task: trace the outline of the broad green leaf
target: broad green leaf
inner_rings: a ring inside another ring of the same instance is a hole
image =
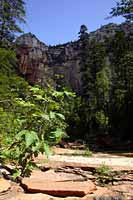
[[[56,117],[56,113],[51,111],[50,114],[49,114],[51,119],[55,119]]]
[[[41,117],[44,119],[49,121],[50,119],[49,115],[47,114],[41,114]]]
[[[14,180],[21,175],[21,171],[17,169],[16,169],[12,176],[12,177]]]
[[[16,136],[16,139],[20,139],[18,140],[23,139],[21,138],[27,134],[29,134],[29,130],[24,130],[20,131]]]
[[[36,87],[32,87],[31,86],[30,91],[36,92],[35,93],[40,91],[40,88]]]
[[[38,141],[38,137],[36,132],[32,131],[29,131],[28,134],[25,135],[25,140],[27,149],[30,145],[36,144],[34,143]]]
[[[60,119],[65,120],[65,116],[64,115],[60,113],[56,113],[56,117],[57,115]]]
[[[62,129],[58,128],[57,127],[56,131],[51,132],[50,136],[51,135],[53,135],[49,137],[54,140],[55,140],[56,143],[60,142],[60,140],[64,137],[66,137],[66,134]]]
[[[76,94],[72,92],[66,91],[64,91],[64,94],[68,97],[76,97]]]
[[[37,98],[35,99],[37,100],[41,100],[45,101],[45,98],[41,95],[32,95]]]

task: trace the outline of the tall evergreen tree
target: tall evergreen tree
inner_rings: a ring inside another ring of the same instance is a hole
[[[24,18],[25,16],[25,4],[24,0],[0,0],[0,44],[4,43],[9,41],[10,42],[13,40],[16,32],[22,32],[22,31],[19,25],[21,22],[25,22]]]
[[[132,137],[131,133],[133,132],[128,130],[130,126],[130,130],[132,130],[132,124],[131,119],[132,119],[133,101],[133,66],[133,53],[132,42],[132,38],[128,37],[122,32],[117,32],[110,45],[111,45],[112,49],[110,49],[110,52],[112,52],[111,61],[113,68],[113,73],[114,71],[113,78],[112,92],[111,94],[112,100],[110,106],[110,119],[111,131],[115,136],[119,136],[121,138],[126,138],[124,137],[130,138]]]
[[[82,56],[81,62],[82,84],[82,89],[83,109],[84,117],[83,121],[85,121],[85,127],[87,135],[95,132],[100,131],[105,132],[108,125],[108,116],[107,109],[109,101],[110,83],[110,74],[111,74],[110,70],[107,65],[106,56],[106,49],[104,43],[96,41],[95,39],[91,39],[87,33],[87,29],[86,27],[82,25],[80,31],[81,53],[81,58]]]

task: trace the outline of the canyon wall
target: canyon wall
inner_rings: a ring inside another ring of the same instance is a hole
[[[55,46],[48,46],[38,40],[36,36],[30,33],[28,33],[21,36],[16,39],[17,52],[17,56],[19,60],[19,72],[32,84],[36,83],[42,85],[44,88],[48,83],[53,85],[54,87],[58,87],[61,85],[69,87],[73,89],[76,93],[81,94],[82,92],[82,75],[80,69],[82,57],[81,54],[81,40],[77,40],[77,41]],[[105,40],[114,36],[116,32],[121,30],[125,32],[126,35],[132,34],[133,27],[131,23],[122,23],[121,25],[111,24],[106,25],[95,31],[88,34],[90,40],[94,39],[103,43]]]

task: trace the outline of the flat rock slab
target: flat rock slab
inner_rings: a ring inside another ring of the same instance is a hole
[[[56,170],[52,169],[50,170],[49,170],[45,172],[44,172],[37,170],[33,170],[32,175],[31,173],[30,179],[34,179],[38,180],[38,178],[40,182],[40,180],[44,181],[45,179],[45,183],[47,181],[55,181],[53,182],[61,181],[65,182],[74,181],[84,181],[84,177],[78,174],[70,173],[59,172],[55,172],[55,171]]]
[[[7,200],[82,200],[80,198],[72,197],[63,198],[55,197],[44,194],[39,193],[37,194],[22,194],[15,196],[17,197],[13,197],[10,199]]]
[[[113,191],[115,191],[120,193],[124,195],[125,197],[125,199],[131,200],[129,199],[133,200],[133,184],[120,184],[122,185],[112,186],[111,189]]]
[[[129,171],[133,170],[133,157],[128,157],[115,155],[109,154],[104,154],[96,153],[98,154],[93,154],[93,156],[92,157],[76,156],[64,155],[51,155],[47,161],[47,163],[43,161],[47,160],[46,156],[40,154],[36,159],[35,157],[35,161],[38,165],[38,166],[49,168],[55,168],[68,166],[76,168],[81,168],[85,170],[89,170],[89,168],[97,168],[104,164],[108,166],[113,170],[118,171],[126,170]]]
[[[53,181],[34,179],[26,178],[24,179],[23,179],[22,183],[25,188],[28,192],[39,193],[43,193],[51,195],[60,197],[73,196],[78,197],[82,197],[89,193],[90,193],[96,189],[95,185],[91,181],[77,182],[68,182],[58,181],[60,182]]]
[[[94,198],[98,200],[126,200],[122,195],[118,193],[108,189],[108,188],[101,187],[97,187],[97,190],[92,194],[87,195],[81,199],[84,200],[90,200],[91,197],[91,200],[94,200]]]
[[[111,188],[112,190],[124,193],[132,193],[133,196],[133,183],[132,185],[130,184],[120,184],[122,185],[112,186]]]
[[[117,157],[91,157],[75,156],[69,156],[59,155],[55,155],[53,156],[49,156],[49,160],[52,161],[64,162],[71,163],[82,164],[86,165],[90,166],[88,165],[100,166],[104,163],[106,165],[112,167],[123,167],[123,169],[128,168],[133,169],[133,158],[121,157],[115,156]]]
[[[42,194],[38,193],[40,194],[20,194],[15,197],[13,197],[9,200],[57,200],[57,198],[52,197],[48,195]]]
[[[0,178],[0,193],[4,192],[10,189],[11,185],[10,185],[9,181],[6,180],[2,178]]]

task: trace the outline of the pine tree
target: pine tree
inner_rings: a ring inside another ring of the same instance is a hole
[[[84,117],[83,121],[85,121],[86,130],[87,134],[93,133],[97,131],[97,129],[98,129],[104,132],[107,127],[108,123],[108,116],[107,109],[109,101],[110,81],[110,73],[111,73],[109,69],[106,65],[106,49],[104,43],[97,42],[95,39],[91,39],[87,33],[87,27],[82,25],[80,29],[81,54],[82,59],[81,60],[82,85],[82,89],[83,109]]]
[[[120,137],[120,138],[124,138],[126,137],[131,138],[132,136],[130,133],[129,128],[129,126],[132,131],[132,123],[131,121],[132,117],[133,103],[133,66],[133,56],[132,51],[133,53],[132,44],[132,40],[131,38],[126,36],[123,32],[117,32],[111,43],[112,60],[111,58],[113,69],[113,80],[111,98],[112,100],[110,104],[110,118],[111,132],[115,134],[113,135]]]
[[[25,22],[24,18],[25,16],[25,5],[24,0],[1,0],[0,3],[0,44],[9,42],[13,41],[16,32],[22,32],[22,31],[18,24],[22,23],[20,22]]]

